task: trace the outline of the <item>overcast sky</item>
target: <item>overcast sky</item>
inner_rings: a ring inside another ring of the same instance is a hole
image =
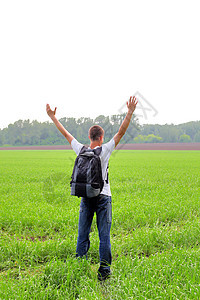
[[[121,108],[131,95],[140,94],[140,106],[145,106],[145,111],[138,107],[136,112],[140,117],[140,123],[148,123],[159,124],[172,123],[177,124],[190,121],[200,120],[200,91],[199,87],[200,71],[200,45],[199,38],[200,20],[199,16],[200,6],[200,1],[176,1],[112,0],[51,1],[37,0],[14,1],[2,0],[0,4],[0,105],[1,111],[0,128],[4,128],[10,123],[20,119],[26,119],[42,121],[48,120],[45,108],[47,102],[53,107],[57,106],[57,118],[88,116],[93,118],[101,114],[108,115],[116,114],[127,110]]]

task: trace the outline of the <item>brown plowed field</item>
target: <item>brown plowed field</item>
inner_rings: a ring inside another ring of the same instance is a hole
[[[115,148],[118,150],[200,150],[200,143],[150,143],[146,144],[120,144]],[[14,147],[0,147],[0,150],[65,150],[72,149],[70,145],[57,145],[53,146],[34,146]]]

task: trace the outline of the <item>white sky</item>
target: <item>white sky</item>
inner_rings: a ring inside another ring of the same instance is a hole
[[[136,113],[141,114],[140,123],[156,123],[160,124],[171,123],[177,124],[200,119],[200,91],[199,87],[200,71],[200,45],[199,38],[200,20],[199,16],[200,2],[191,0],[185,1],[174,0],[162,1],[105,0],[57,1],[1,0],[0,8],[0,128],[5,128],[8,124],[21,119],[26,119],[42,121],[49,120],[45,108],[47,102],[53,107],[57,106],[57,118],[88,116],[93,118],[100,114],[110,115],[119,113],[121,107],[129,97],[138,91],[159,112],[154,118],[151,110],[147,112],[147,120],[139,107]]]

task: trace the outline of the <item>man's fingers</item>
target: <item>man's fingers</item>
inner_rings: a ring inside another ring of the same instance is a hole
[[[135,104],[137,100],[135,96],[133,98],[133,103]]]
[[[129,100],[129,103],[134,103],[136,101],[136,97],[135,96],[131,96]]]
[[[130,97],[130,102],[133,103],[136,101],[136,97],[135,96],[131,96],[133,97]]]
[[[48,103],[46,106],[46,109],[50,110],[48,109],[50,109],[50,105]]]
[[[131,107],[129,108],[134,107],[134,109],[135,109],[138,102],[137,98],[134,96],[130,96],[129,100],[126,102],[128,108]]]

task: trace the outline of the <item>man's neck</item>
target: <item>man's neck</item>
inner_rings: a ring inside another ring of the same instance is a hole
[[[92,141],[90,145],[90,148],[93,149],[98,146],[101,146],[101,142],[99,141]]]

